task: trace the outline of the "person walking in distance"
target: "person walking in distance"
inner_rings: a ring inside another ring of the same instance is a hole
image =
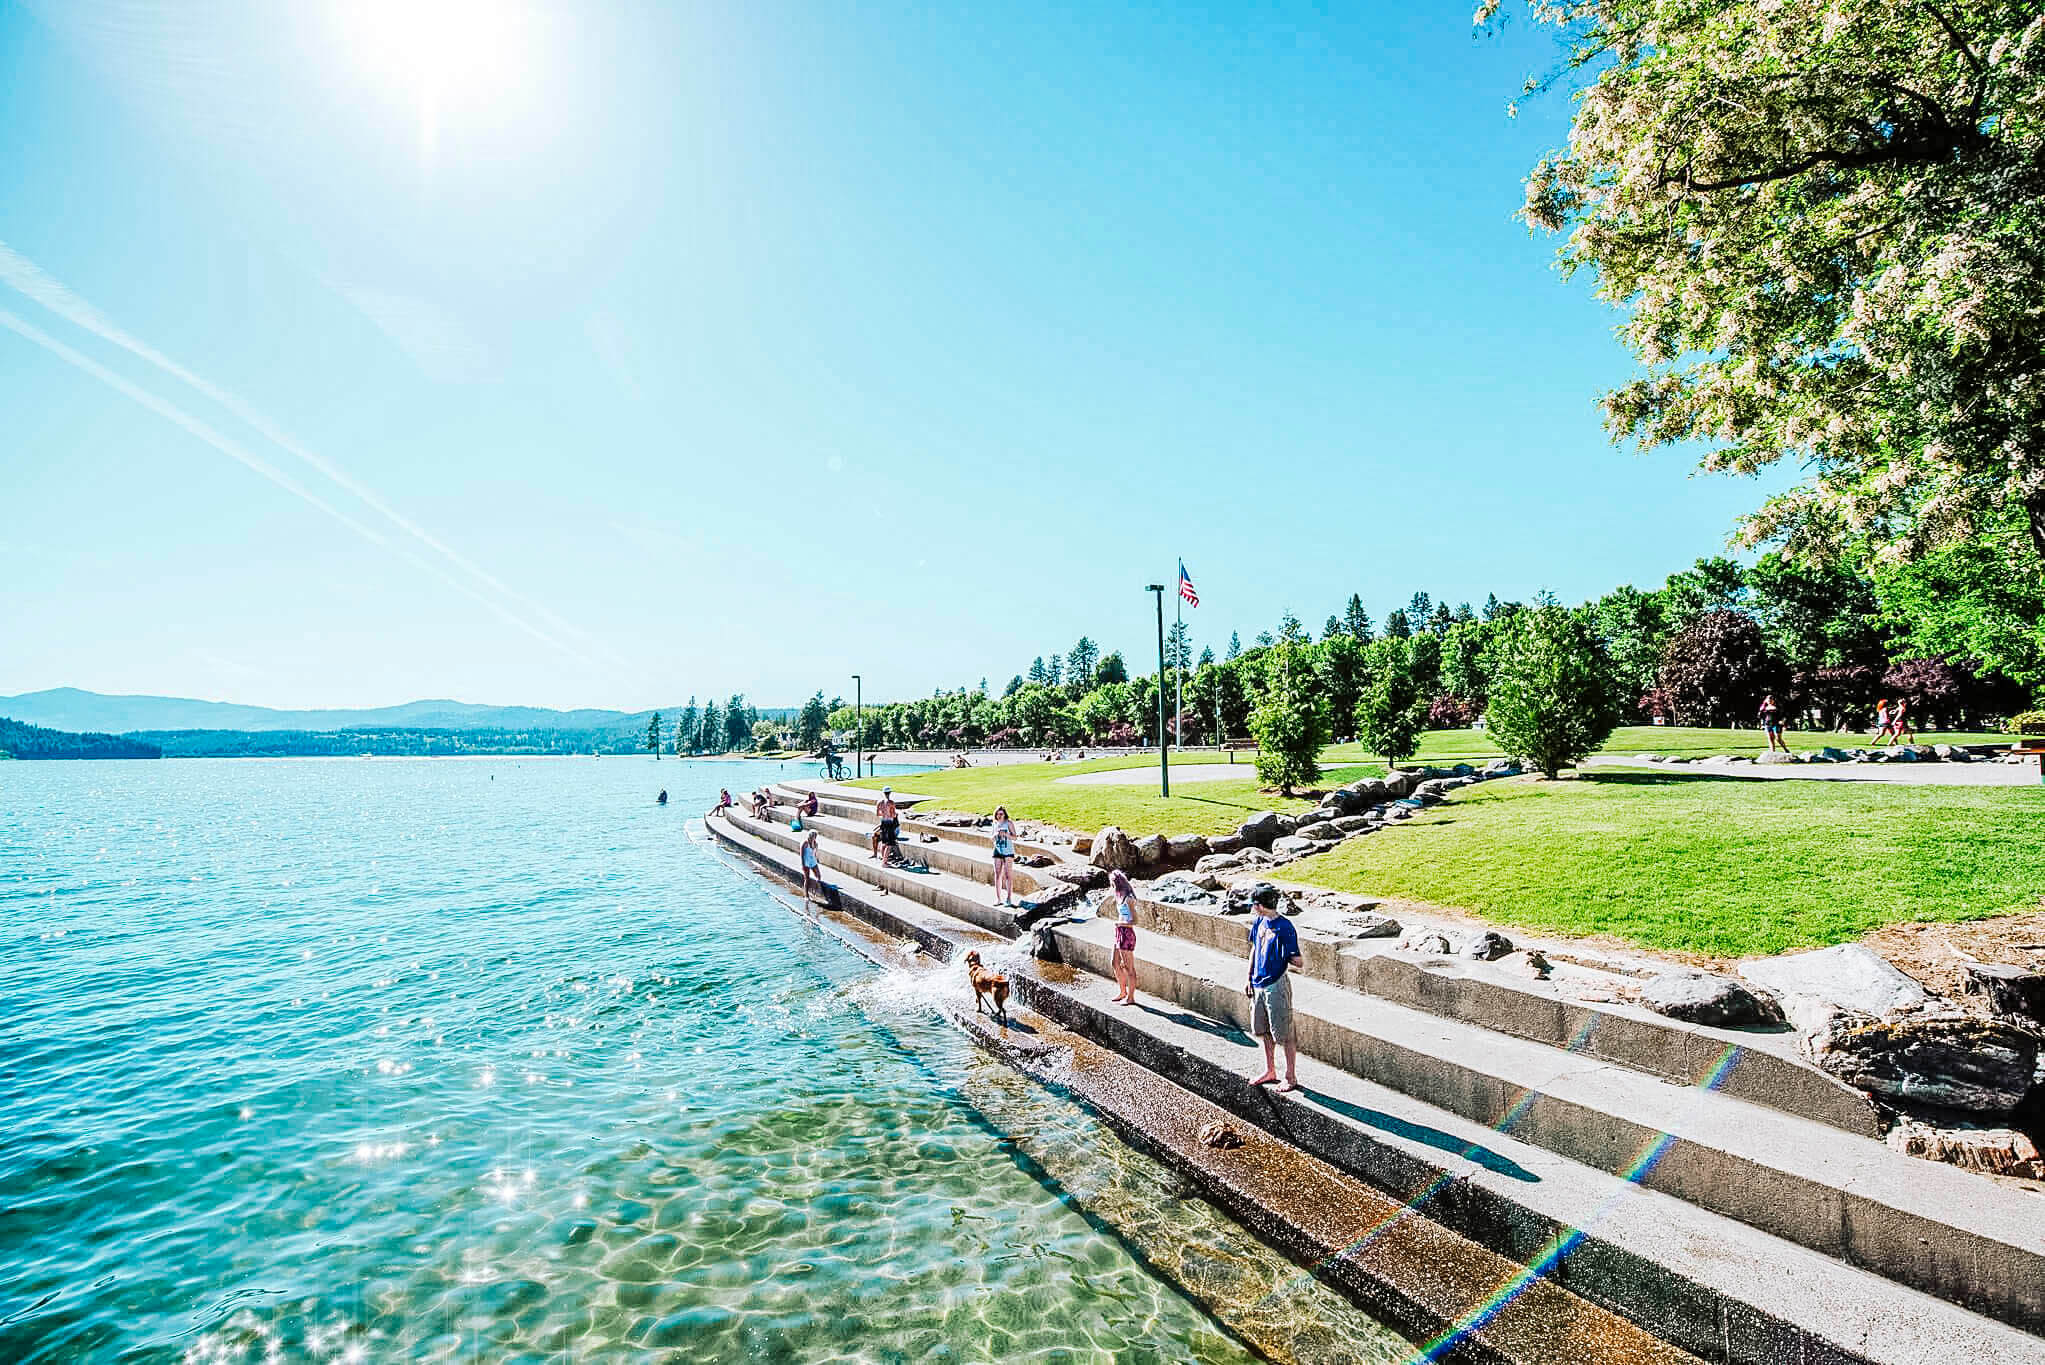
[[[1895,702],[1890,714],[1890,720],[1893,742],[1900,745],[1914,743],[1915,739],[1914,730],[1908,720],[1908,698],[1899,697]]]
[[[1013,900],[1012,875],[1015,852],[1014,842],[1016,831],[1015,826],[1004,806],[998,806],[994,814],[992,828],[993,886],[997,906],[1010,906]]]
[[[1116,869],[1110,873],[1111,893],[1115,911],[1114,947],[1111,961],[1118,989],[1114,1004],[1136,1005],[1135,922],[1135,897],[1132,884],[1124,871]]]
[[[1250,1082],[1258,1086],[1279,1080],[1275,1051],[1282,1046],[1285,1063],[1285,1077],[1277,1089],[1285,1092],[1298,1091],[1296,1042],[1294,1036],[1289,968],[1302,962],[1294,924],[1279,911],[1280,893],[1271,883],[1258,883],[1250,895],[1255,918],[1249,928],[1250,964],[1245,993],[1251,1001],[1251,1031],[1261,1042],[1265,1064],[1263,1073]]]
[[[1890,714],[1890,702],[1886,699],[1880,699],[1877,704],[1875,715],[1877,730],[1871,743],[1878,746],[1884,744],[1890,736],[1892,725]]]
[[[1761,725],[1767,738],[1768,750],[1771,754],[1779,749],[1786,754],[1790,751],[1783,737],[1782,711],[1772,693],[1765,696],[1761,703],[1758,714]]]

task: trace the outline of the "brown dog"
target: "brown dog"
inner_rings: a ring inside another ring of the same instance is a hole
[[[967,953],[964,960],[975,997],[976,1012],[980,1012],[984,1001],[991,1000],[994,1014],[1005,1019],[1009,983],[1005,975],[992,972],[984,967],[978,952],[974,950]]]

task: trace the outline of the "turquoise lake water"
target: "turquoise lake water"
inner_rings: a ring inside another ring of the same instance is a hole
[[[875,969],[688,832],[721,784],[738,792],[783,773],[780,765],[609,760],[258,760],[0,765],[0,1360],[994,1360],[1238,1361],[1270,1356],[1305,1361],[1398,1360],[1400,1343],[1259,1244],[1069,1102],[984,1056],[942,1017],[929,980]]]

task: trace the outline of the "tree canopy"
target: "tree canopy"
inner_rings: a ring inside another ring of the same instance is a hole
[[[1620,334],[1649,371],[1605,396],[1610,429],[1650,447],[1705,440],[1704,468],[1748,474],[1787,458],[1811,472],[1806,482],[1767,501],[1743,526],[1751,543],[1780,538],[1800,558],[1869,552],[1883,563],[1904,563],[2014,515],[2029,541],[2033,574],[2045,563],[2045,128],[2045,17],[2031,0],[1526,0],[1534,16],[1563,30],[1568,56],[1552,78],[1583,81],[1568,147],[1543,159],[1529,176],[1524,214],[1532,225],[1567,234],[1560,256],[1566,273],[1589,269],[1599,295],[1627,312]],[[1501,0],[1483,0],[1480,22],[1494,16]]]

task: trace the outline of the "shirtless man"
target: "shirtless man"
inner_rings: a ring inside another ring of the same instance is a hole
[[[876,812],[879,822],[871,840],[870,860],[883,858],[885,852],[898,848],[899,818],[899,809],[892,799],[892,789],[884,786],[881,800],[877,803]]]

